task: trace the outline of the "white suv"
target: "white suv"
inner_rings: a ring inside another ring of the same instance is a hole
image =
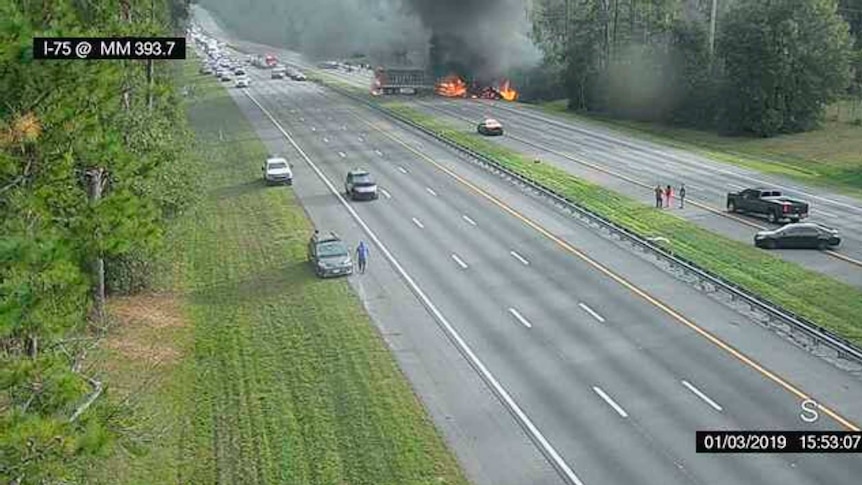
[[[251,81],[249,77],[247,76],[239,76],[241,77],[237,77],[235,83],[235,87],[240,88],[248,88],[250,85]]]
[[[293,181],[293,177],[290,165],[285,158],[279,157],[274,155],[267,158],[262,168],[264,179],[267,185],[272,184],[279,184],[292,185]]]

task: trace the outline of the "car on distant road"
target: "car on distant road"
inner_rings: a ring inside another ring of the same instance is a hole
[[[374,200],[378,198],[378,189],[375,181],[368,171],[359,169],[348,171],[345,182],[345,193],[351,200],[364,199]]]
[[[235,87],[240,88],[247,88],[250,86],[251,80],[248,76],[239,76],[241,77],[237,77],[235,83]]]
[[[789,220],[794,223],[808,216],[809,210],[809,203],[787,197],[777,190],[762,188],[749,188],[736,193],[727,193],[727,211],[732,212],[741,212],[766,216],[769,222],[776,223],[782,220]]]
[[[323,234],[315,232],[309,240],[307,249],[308,259],[312,265],[316,275],[322,278],[333,276],[349,275],[353,273],[353,264],[350,252],[345,244],[335,233]]]
[[[270,155],[265,161],[261,169],[263,173],[264,180],[267,185],[274,184],[278,184],[293,185],[293,176],[290,164],[288,162],[285,158],[275,155]]]
[[[284,67],[280,66],[275,66],[271,71],[271,79],[282,79],[284,78],[286,73],[286,69]]]
[[[212,67],[206,64],[202,65],[201,66],[199,72],[201,74],[211,74],[212,72]]]
[[[245,76],[246,74],[245,70],[241,67],[236,67],[233,71],[235,76]]]
[[[837,229],[813,223],[795,223],[785,225],[777,229],[757,232],[754,241],[757,247],[768,249],[818,249],[822,250],[840,245],[841,239]]]
[[[219,76],[218,76],[220,81],[230,81],[232,78],[230,71],[225,69],[220,72]]]
[[[501,123],[495,119],[489,118],[479,123],[477,127],[477,133],[487,136],[498,136],[503,134],[503,128]]]
[[[287,70],[287,74],[292,80],[297,81],[304,81],[307,79],[305,75],[300,71],[294,68],[288,66]]]

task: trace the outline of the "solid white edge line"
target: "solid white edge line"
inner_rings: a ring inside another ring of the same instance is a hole
[[[597,394],[618,413],[621,417],[625,418],[629,417],[626,411],[612,399],[600,388],[594,385],[592,388],[596,394]]]
[[[416,218],[414,216],[412,219],[413,223],[419,227],[419,228],[424,229],[424,225]]]
[[[409,173],[408,172],[404,167],[400,166],[398,166],[398,170],[405,174]]]
[[[584,311],[588,313],[597,320],[602,323],[604,323],[605,319],[600,315],[584,303],[579,303],[579,307],[583,309]]]
[[[430,187],[426,187],[426,191],[433,196],[437,197],[437,193],[432,189]]]
[[[509,313],[513,315],[521,324],[528,328],[532,328],[532,324],[525,318],[515,309],[510,307],[511,308],[508,308]]]
[[[462,217],[465,221],[474,226],[475,226],[478,224],[466,215],[462,215]]]
[[[514,251],[510,251],[510,255],[519,260],[522,264],[527,265],[529,265],[529,261],[528,261],[523,257],[516,252]]]
[[[689,390],[717,411],[722,413],[723,408],[713,400],[694,386],[687,381],[682,379],[681,383]]]
[[[430,299],[394,257],[383,243],[329,180],[277,121],[247,90],[245,93],[271,121],[303,158],[351,216],[362,228],[423,304],[443,328],[459,350],[512,413],[556,469],[561,473],[574,485],[585,485],[501,384],[443,315]]]
[[[387,199],[391,199],[391,194],[387,191],[386,190],[381,188],[380,191]]]
[[[463,268],[461,269],[467,269],[468,267],[466,263],[457,256],[455,253],[451,254],[452,259],[460,266]]]

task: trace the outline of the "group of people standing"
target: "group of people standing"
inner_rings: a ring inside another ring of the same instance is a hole
[[[674,188],[669,184],[663,189],[660,183],[654,189],[656,204],[656,208],[668,208],[672,206],[674,195]],[[677,192],[679,203],[679,207],[680,209],[684,208],[686,192],[685,184],[683,182]]]

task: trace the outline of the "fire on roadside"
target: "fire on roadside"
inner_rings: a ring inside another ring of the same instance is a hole
[[[518,93],[511,85],[510,81],[508,79],[503,81],[498,89],[501,98],[507,101],[516,101],[518,97]]]
[[[467,85],[465,81],[458,76],[453,74],[445,77],[438,82],[435,88],[436,94],[446,97],[462,97],[466,95],[467,91]]]

